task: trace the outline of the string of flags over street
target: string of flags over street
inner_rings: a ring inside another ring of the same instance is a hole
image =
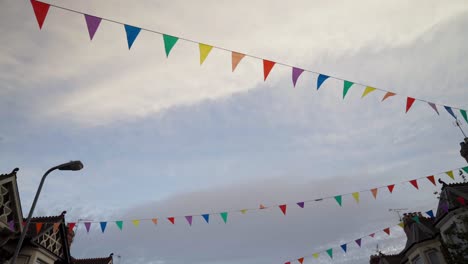
[[[261,60],[263,64],[263,79],[266,80],[275,65],[281,65],[292,69],[292,84],[295,87],[301,75],[305,72],[317,75],[316,89],[319,90],[322,85],[329,79],[334,79],[343,82],[343,91],[342,95],[344,99],[350,89],[357,86],[364,87],[362,98],[375,91],[379,91],[383,93],[382,101],[397,95],[397,93],[381,88],[347,80],[342,78],[321,73],[314,71],[301,68],[284,63],[265,59],[257,56],[238,52],[221,47],[198,42],[198,41],[166,34],[161,32],[136,26],[106,18],[87,14],[79,11],[34,0],[30,0],[40,29],[42,29],[46,17],[51,6],[60,9],[74,13],[84,15],[85,21],[88,31],[90,39],[93,39],[102,21],[123,25],[125,30],[128,47],[130,50],[141,31],[149,33],[161,35],[163,38],[166,56],[168,57],[178,41],[185,41],[191,43],[198,44],[200,59],[200,66],[204,63],[213,48],[223,51],[231,53],[231,61],[233,73],[243,58],[248,57],[255,59]],[[456,107],[438,103],[431,102],[426,100],[408,96],[406,96],[406,101],[405,112],[407,113],[416,101],[422,102],[428,105],[438,115],[440,115],[438,107],[443,107],[449,115],[456,119],[458,119],[453,109],[458,110],[466,122],[468,122],[467,110]]]

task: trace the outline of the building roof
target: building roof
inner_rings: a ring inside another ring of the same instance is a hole
[[[402,260],[403,256],[400,252],[400,254],[390,255],[386,255],[381,253],[378,255],[371,256],[370,260],[370,264],[383,264],[381,263],[390,264],[400,264],[401,260]]]
[[[16,176],[16,172],[20,169],[16,168],[10,173],[6,174],[0,174],[0,180],[6,179],[11,177]]]
[[[448,212],[455,210],[461,207],[460,201],[457,199],[462,196],[468,202],[468,183],[461,183],[447,184],[439,179],[439,182],[443,185],[440,196],[436,217],[435,223],[437,223],[446,216]]]
[[[51,228],[53,228],[54,223],[61,223],[65,221],[65,217],[66,211],[63,211],[60,215],[56,216],[52,216],[34,217],[31,220],[27,233],[27,237],[31,237],[32,238],[41,235],[41,234],[46,232]],[[41,229],[39,233],[37,233],[36,225],[37,223],[41,223],[42,225]],[[26,219],[23,220],[26,221]]]
[[[409,250],[416,244],[429,240],[434,239],[439,233],[434,224],[433,220],[430,218],[423,217],[421,213],[411,213],[409,214],[405,214],[403,219],[404,225],[404,230],[406,234],[407,238],[407,242],[404,249],[402,251],[403,254]],[[419,219],[418,223],[415,219]]]
[[[73,257],[72,262],[74,264],[112,264],[113,262],[113,253],[108,256],[109,257],[101,258],[97,258],[79,259],[74,259]]]

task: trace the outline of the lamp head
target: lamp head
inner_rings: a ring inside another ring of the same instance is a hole
[[[58,168],[60,170],[65,170],[76,171],[80,170],[84,167],[82,163],[83,162],[76,160],[78,161],[70,161],[70,162],[59,165]]]

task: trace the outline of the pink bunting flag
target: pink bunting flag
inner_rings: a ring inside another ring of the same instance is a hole
[[[295,88],[298,79],[300,75],[304,72],[304,70],[299,68],[293,67],[292,70],[292,77],[293,85]]]
[[[34,0],[31,0],[31,3],[40,29],[42,29],[43,24],[47,15],[50,5],[46,3]]]
[[[281,205],[279,205],[279,207],[283,213],[285,216],[286,214],[287,205],[285,204]]]
[[[376,233],[373,233],[369,235],[370,237],[374,238],[375,234]]]
[[[191,216],[185,216],[186,219],[190,226],[192,225],[192,221],[193,217]]]
[[[262,204],[260,204],[259,209],[266,209],[267,207]]]
[[[99,26],[102,19],[101,18],[85,14],[86,15],[84,15],[88,30],[90,38],[90,40],[92,40]]]
[[[439,115],[440,115],[436,105],[433,103],[432,102],[428,102],[429,106],[431,106],[432,109]]]
[[[406,109],[406,113],[409,111],[415,100],[415,98],[409,97],[407,97]]]
[[[276,64],[275,62],[263,59],[264,76],[264,80],[265,82],[267,78],[274,65]]]
[[[417,180],[415,179],[410,181],[409,182],[417,189],[419,189],[418,186]]]
[[[84,223],[87,233],[89,233],[91,225],[91,222],[86,222]]]

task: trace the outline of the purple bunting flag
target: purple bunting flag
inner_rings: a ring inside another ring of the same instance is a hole
[[[434,103],[430,102],[428,102],[429,106],[431,106],[438,115],[440,115],[436,105]]]
[[[299,207],[304,208],[304,204],[305,206],[304,202],[298,202],[297,204]]]
[[[193,216],[185,216],[186,219],[190,226],[192,225]]]
[[[361,247],[361,238],[358,239],[354,241],[359,245],[357,246]]]
[[[91,223],[90,222],[86,222],[84,223],[87,233],[89,233],[91,225]]]
[[[99,26],[102,19],[101,18],[85,14],[85,18],[89,34],[90,38],[90,40],[92,40]]]
[[[293,67],[292,70],[292,79],[294,87],[296,86],[297,81],[299,77],[304,71],[304,70],[299,68]]]

